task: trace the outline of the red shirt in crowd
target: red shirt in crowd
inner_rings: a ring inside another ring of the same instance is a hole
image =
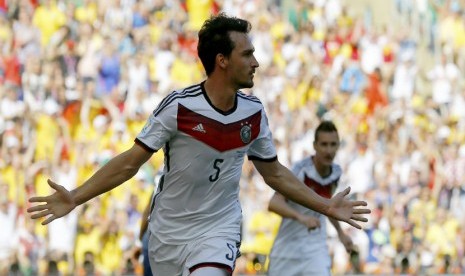
[[[7,56],[4,56],[2,62],[4,73],[4,77],[3,82],[12,84],[18,86],[22,85],[21,84],[21,65],[18,58],[15,54],[11,54]]]

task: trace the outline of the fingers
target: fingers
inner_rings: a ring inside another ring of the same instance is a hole
[[[319,219],[313,219],[315,218],[311,219],[310,219],[305,222],[305,227],[306,225],[309,230],[313,230],[319,228],[321,226],[320,223]]]
[[[42,225],[46,225],[48,224],[57,218],[59,218],[55,215],[53,215],[51,216],[41,223]]]
[[[310,231],[318,229],[320,226],[321,225],[312,225],[314,226],[309,226],[308,229]]]
[[[31,197],[28,201],[32,203],[35,202],[48,202],[50,196],[41,196],[39,197]],[[51,188],[52,187],[55,190],[62,190],[65,189],[61,186],[52,181],[53,180],[48,179],[47,182]]]
[[[320,227],[320,225],[318,224],[306,224],[305,227],[306,225],[308,229],[315,229]]]
[[[360,208],[356,209],[357,208],[353,209],[353,214],[370,214],[371,212],[371,210],[366,208]]]
[[[355,206],[367,206],[367,202],[363,201],[352,201],[352,205]]]
[[[351,218],[353,220],[359,221],[362,222],[368,222],[368,219],[364,217],[360,216],[353,215]]]
[[[361,226],[354,221],[352,220],[347,221],[348,224],[358,229],[362,229]]]
[[[350,193],[351,188],[349,187],[348,187],[341,192],[344,197]]]
[[[49,197],[48,196],[46,197],[32,197],[27,201],[32,202],[47,202]]]
[[[44,211],[31,215],[31,218],[34,219],[35,219],[47,216],[48,215],[52,214],[52,211],[50,210],[44,210]]]
[[[51,187],[55,190],[59,192],[63,192],[63,190],[67,191],[66,190],[63,186],[57,184],[50,179],[47,180],[47,181],[50,186]]]
[[[49,208],[48,204],[42,204],[44,205],[39,205],[32,207],[28,208],[27,211],[27,212],[31,213],[32,212],[36,212],[45,210]]]
[[[51,179],[47,179],[47,183],[53,188],[56,189],[54,187],[58,186],[58,184],[57,184],[53,181]]]

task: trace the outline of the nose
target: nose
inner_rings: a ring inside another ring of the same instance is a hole
[[[255,56],[253,56],[253,60],[252,65],[253,68],[258,68],[259,66],[259,64]]]
[[[335,148],[331,146],[326,146],[328,147],[324,147],[323,150],[326,154],[331,154],[331,155],[335,152]]]

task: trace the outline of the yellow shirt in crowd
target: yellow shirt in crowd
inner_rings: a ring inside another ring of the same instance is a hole
[[[268,255],[270,252],[275,238],[279,229],[281,218],[280,216],[274,213],[266,211],[258,211],[253,214],[250,220],[249,231],[255,234],[254,239],[248,243],[244,243],[244,252],[253,252],[259,254]]]
[[[88,3],[88,5],[84,5],[76,8],[75,13],[76,20],[80,22],[94,23],[96,21],[98,13],[98,8],[96,3],[94,2],[90,2],[92,3]]]
[[[204,21],[210,17],[212,9],[214,2],[213,0],[187,0],[186,5],[188,12],[189,19],[188,23],[190,28],[194,30],[200,30],[201,27]]]
[[[43,46],[48,45],[51,37],[56,31],[66,23],[66,16],[55,4],[51,4],[50,8],[42,5],[37,8],[34,13],[33,18],[33,23],[41,32],[41,42]]]
[[[24,185],[25,177],[23,172],[17,170],[12,166],[10,165],[0,169],[0,173],[1,181],[7,183],[8,187],[8,197],[9,201],[16,202],[20,206],[24,205],[26,196],[26,191]]]
[[[182,59],[176,58],[172,65],[171,72],[171,78],[173,82],[178,84],[179,86],[183,86],[198,82],[202,79],[202,74],[198,65],[196,62],[189,62]]]
[[[119,244],[121,236],[119,233],[114,235],[109,235],[103,239],[103,243],[102,248],[100,254],[100,260],[102,268],[104,273],[109,275],[117,271],[122,267],[124,267],[124,264],[122,264],[123,256],[123,252]]]
[[[56,142],[60,130],[56,120],[48,115],[43,114],[39,114],[35,117],[37,118],[36,124],[37,138],[37,146],[35,149],[35,159],[39,161],[40,160],[44,160],[51,161],[54,154]]]

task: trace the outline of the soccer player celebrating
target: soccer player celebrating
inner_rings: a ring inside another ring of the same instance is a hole
[[[269,202],[269,210],[278,214],[283,217],[279,230],[271,251],[268,275],[273,276],[285,275],[289,276],[308,275],[330,275],[331,262],[326,242],[326,219],[323,215],[286,198],[277,191]],[[294,165],[292,171],[300,180],[322,197],[331,198],[336,188],[341,175],[341,168],[333,162],[339,146],[339,137],[337,129],[331,121],[322,121],[316,129],[313,143],[315,154],[305,158]],[[352,240],[342,230],[338,221],[333,218],[328,218],[336,229],[340,240],[349,253],[352,249]]]
[[[255,72],[259,65],[254,55],[254,49],[249,34],[251,26],[248,21],[220,14],[206,21],[199,32],[198,55],[204,67],[207,77],[205,81],[173,92],[164,99],[149,117],[145,126],[137,137],[132,148],[113,158],[82,185],[70,192],[50,179],[48,184],[57,191],[50,196],[30,198],[30,202],[42,203],[28,209],[34,219],[46,217],[43,224],[47,224],[54,220],[67,214],[77,206],[120,185],[135,175],[139,169],[156,151],[163,149],[165,156],[164,174],[155,196],[149,224],[149,251],[151,268],[155,276],[177,275],[208,276],[222,276],[231,275],[239,253],[240,231],[242,216],[238,196],[241,168],[246,154],[268,185],[290,199],[312,209],[360,228],[359,222],[367,221],[364,215],[370,213],[364,201],[352,201],[347,199],[349,188],[330,199],[320,196],[301,182],[286,168],[278,162],[264,108],[256,97],[243,94],[239,89],[252,87]]]

